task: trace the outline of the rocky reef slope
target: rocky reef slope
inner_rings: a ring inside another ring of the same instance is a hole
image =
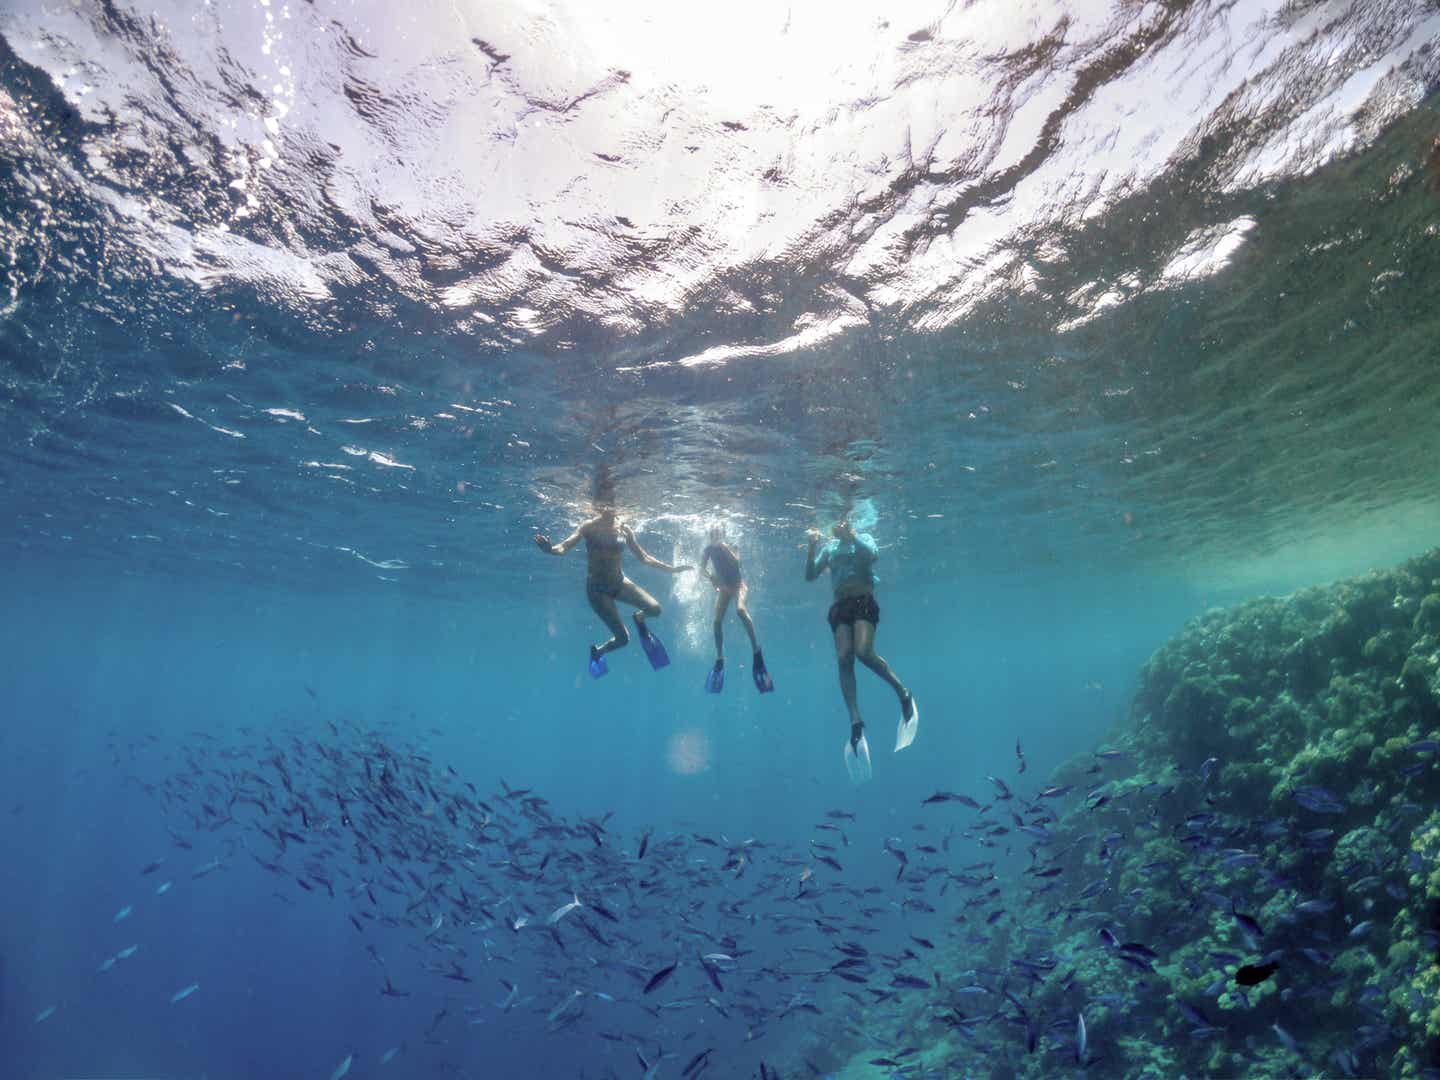
[[[994,800],[971,811],[966,836],[985,844],[1023,840],[1023,863],[998,865],[988,882],[947,867],[957,936],[949,944],[948,961],[899,1025],[924,1050],[902,1063],[906,1074],[1037,1078],[1080,1074],[1135,1077],[1379,1076],[1440,1078],[1440,586],[1439,549],[1386,572],[1204,614],[1156,652],[1145,667],[1129,718],[1102,749],[1066,764],[1043,789],[1027,794],[994,779]],[[842,1075],[875,1076],[873,1048]]]

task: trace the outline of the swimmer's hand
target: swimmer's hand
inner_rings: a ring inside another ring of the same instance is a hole
[[[535,544],[544,552],[548,554],[553,554],[554,550],[551,542],[548,537],[538,532],[534,537]]]
[[[812,527],[806,531],[807,540],[813,545],[818,543],[822,538],[822,533],[817,529]]]
[[[679,565],[672,568],[672,573],[678,574],[681,573],[694,570],[695,568],[693,565],[685,564],[683,565]]]

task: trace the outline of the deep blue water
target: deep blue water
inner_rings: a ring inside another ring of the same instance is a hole
[[[881,14],[745,11],[685,20],[550,7],[362,4],[50,5],[20,0],[0,7],[0,693],[6,888],[0,894],[0,1077],[290,1077],[367,1076],[642,1076],[674,1076],[708,1047],[710,1076],[825,1073],[905,1043],[905,1002],[858,1003],[816,972],[839,927],[879,954],[936,943],[935,966],[963,972],[969,953],[956,895],[895,878],[898,848],[919,866],[962,819],[920,801],[936,789],[986,794],[989,773],[1039,789],[1053,768],[1114,736],[1146,658],[1199,611],[1387,564],[1434,544],[1440,186],[1438,18],[1428,3],[925,6]],[[726,622],[730,685],[708,697],[710,589],[627,563],[666,608],[655,624],[674,662],[656,673],[633,643],[593,682],[585,649],[603,635],[583,596],[584,552],[547,560],[529,537],[560,537],[584,517],[602,474],[645,545],[663,560],[697,561],[709,523],[722,520],[742,553],[776,693],[754,693],[739,622]],[[916,747],[890,754],[895,697],[862,669],[859,695],[876,750],[873,782],[848,783],[825,582],[803,582],[805,528],[827,526],[863,499],[878,512],[882,652],[921,702]],[[382,858],[351,848],[334,806],[381,798],[361,767],[394,758],[403,774],[500,808],[495,845],[421,789],[367,831],[395,839]],[[946,865],[992,861],[1002,883],[1026,866],[1024,846],[949,835]],[[541,923],[573,893],[614,908],[604,947],[566,916],[557,943]],[[717,995],[696,956],[742,950]],[[676,974],[649,995],[642,980],[678,956]],[[815,860],[814,841],[838,844],[839,872]],[[280,794],[279,752],[305,797]],[[274,870],[276,824],[298,831]],[[264,807],[212,808],[266,790]],[[417,851],[432,827],[452,846]]]
[[[628,1032],[677,1053],[717,1041],[735,1070],[820,1027],[811,1013],[767,1026],[766,1042],[745,1046],[745,1027],[687,1011],[661,1025],[636,1008],[592,1002],[581,1025],[544,1039],[544,1015],[573,987],[542,982],[531,963],[469,963],[477,982],[458,993],[424,973],[423,928],[355,932],[344,918],[349,905],[276,881],[247,856],[265,842],[197,831],[136,786],[185,769],[177,748],[250,744],[269,730],[328,740],[327,719],[388,727],[491,792],[504,780],[537,789],[564,816],[615,814],[608,828],[633,853],[641,832],[757,838],[799,854],[828,809],[855,811],[840,858],[849,882],[886,885],[894,873],[884,838],[922,843],[915,824],[940,832],[947,815],[918,806],[937,788],[981,789],[986,771],[1013,776],[1013,740],[1021,738],[1035,774],[1090,746],[1113,721],[1148,647],[1195,610],[1200,598],[1182,587],[1092,587],[1045,593],[942,580],[888,590],[881,640],[890,660],[922,697],[922,753],[885,754],[895,699],[872,678],[861,681],[861,699],[876,731],[876,782],[852,789],[839,762],[846,727],[829,658],[823,585],[805,586],[797,554],[784,552],[791,573],[753,600],[778,692],[761,699],[738,668],[718,699],[700,693],[710,654],[683,644],[671,625],[701,614],[674,601],[656,626],[670,638],[673,666],[653,673],[635,647],[615,656],[603,682],[580,677],[593,626],[578,602],[580,564],[540,563],[544,575],[518,603],[493,595],[444,610],[397,595],[324,600],[222,586],[192,590],[133,579],[66,581],[63,566],[24,560],[5,629],[7,724],[4,775],[10,858],[20,882],[6,897],[5,1037],[18,1075],[324,1076],[349,1052],[371,1067],[390,1046],[409,1043],[411,1076],[449,1062],[476,1075],[628,1075],[630,1051],[595,1038],[592,1027]],[[424,1046],[424,1031],[438,1008],[503,1000],[502,976],[537,995],[535,1010],[450,1019],[441,1046]],[[944,936],[943,916],[879,917],[880,942],[905,932]],[[409,1000],[381,999],[379,971],[362,946],[375,942]],[[666,751],[682,736],[703,753],[703,771],[682,775]],[[619,995],[636,991],[630,977],[601,970],[582,985]],[[530,891],[539,907],[569,899],[564,877]],[[671,1001],[705,989],[698,971],[680,972]],[[660,920],[631,930],[663,950],[671,930]],[[95,968],[121,948],[138,942],[141,951],[102,975]],[[967,611],[936,640],[934,622],[947,608]],[[197,880],[190,875],[218,854],[226,867]],[[168,997],[193,981],[202,989],[174,1006]],[[503,926],[485,934],[510,951],[515,948]],[[177,849],[166,826],[192,839],[194,849]],[[37,1027],[33,1015],[55,1002],[61,1010]],[[117,926],[111,919],[126,904],[135,912]]]

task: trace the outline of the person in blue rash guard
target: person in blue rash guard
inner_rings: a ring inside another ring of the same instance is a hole
[[[881,611],[873,593],[877,581],[872,567],[878,557],[878,548],[871,534],[855,532],[849,521],[842,520],[833,527],[831,540],[819,547],[823,535],[814,528],[807,532],[809,543],[805,575],[807,581],[813,581],[829,568],[834,598],[828,614],[838,661],[840,688],[851,719],[850,748],[858,752],[865,728],[857,703],[854,661],[858,659],[891,686],[899,700],[904,724],[912,721],[916,714],[915,698],[883,658],[875,652],[874,642]]]
[[[747,606],[748,586],[743,579],[739,557],[734,548],[725,541],[723,530],[717,526],[710,529],[710,543],[703,551],[700,566],[717,591],[713,628],[717,659],[706,681],[706,689],[713,693],[721,692],[724,684],[724,668],[723,619],[733,599],[736,613],[749,637],[752,648],[752,678],[760,693],[774,691],[773,680],[766,667],[753,621]]]

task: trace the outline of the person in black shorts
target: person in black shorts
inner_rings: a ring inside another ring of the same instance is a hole
[[[835,598],[827,614],[835,645],[841,690],[850,717],[851,733],[847,748],[847,768],[851,767],[852,758],[863,758],[863,776],[851,768],[852,779],[869,778],[869,754],[864,738],[864,725],[857,702],[854,662],[857,658],[880,677],[897,693],[902,715],[897,735],[897,751],[910,744],[919,718],[914,697],[883,657],[874,651],[874,642],[881,611],[873,593],[877,580],[873,568],[879,550],[871,534],[855,532],[847,520],[834,525],[831,539],[820,548],[821,532],[810,529],[805,579],[812,582],[829,568]]]
[[[717,659],[706,681],[706,691],[719,694],[724,684],[724,669],[723,620],[732,600],[737,615],[747,632],[752,648],[752,676],[758,690],[763,694],[774,690],[773,680],[766,667],[754,624],[746,603],[748,588],[742,577],[740,559],[734,548],[725,541],[722,529],[717,526],[710,529],[710,544],[703,550],[700,566],[717,591],[713,628]]]

